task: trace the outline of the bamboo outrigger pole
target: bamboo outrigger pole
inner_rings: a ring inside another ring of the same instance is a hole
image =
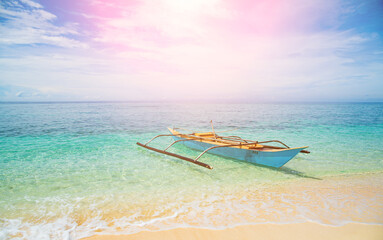
[[[215,130],[214,129],[213,122],[211,119],[210,124],[211,122],[212,132],[215,139],[216,137]]]
[[[158,149],[142,144],[138,142],[137,141],[137,145],[141,146],[142,147],[146,148],[150,150],[164,154],[178,158],[195,164],[209,169],[214,169],[211,166],[202,162],[200,162],[196,160],[189,158],[173,153],[165,151]]]

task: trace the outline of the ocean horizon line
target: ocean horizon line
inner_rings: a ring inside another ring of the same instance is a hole
[[[70,101],[0,101],[0,104],[62,104],[85,103],[144,103],[173,104],[178,104],[176,103],[183,104],[379,104],[383,103],[383,100],[373,101],[235,101],[213,100],[195,100],[197,101],[191,100],[146,100],[148,101],[142,100],[93,100],[89,101],[79,100],[72,100],[74,101],[68,100]]]

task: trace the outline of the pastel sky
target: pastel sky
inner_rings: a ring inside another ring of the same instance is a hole
[[[0,0],[0,101],[111,101],[128,100],[135,101],[172,100],[203,101],[239,101],[252,102],[275,101],[383,101],[383,2],[379,0],[354,1],[342,0],[80,0]]]

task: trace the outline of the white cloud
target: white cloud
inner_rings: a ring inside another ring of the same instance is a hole
[[[39,4],[29,0],[24,0],[22,2],[33,8],[26,8],[19,5],[14,6],[6,3],[1,3],[0,16],[6,19],[0,26],[1,37],[0,40],[0,44],[10,45],[15,44],[48,44],[62,47],[77,48],[86,47],[86,44],[72,38],[70,35],[78,35],[77,26],[76,24],[71,23],[60,26],[55,25],[54,20],[58,19],[55,15],[43,9],[43,7]]]
[[[0,9],[0,13],[8,15],[10,20],[6,25],[0,26],[0,31],[5,34],[0,40],[5,44],[45,43],[70,48],[82,47],[81,51],[71,50],[55,54],[44,52],[34,56],[25,54],[19,58],[0,58],[0,68],[4,79],[9,79],[18,85],[37,89],[55,95],[60,93],[69,95],[73,93],[86,96],[90,99],[102,97],[107,100],[139,100],[169,98],[215,99],[220,98],[244,99],[285,100],[312,100],[360,97],[372,92],[379,97],[378,90],[382,88],[380,77],[383,73],[383,67],[381,63],[359,65],[355,52],[373,40],[374,36],[360,34],[354,30],[337,30],[336,27],[324,29],[310,28],[322,21],[336,25],[339,20],[338,15],[341,11],[337,1],[296,1],[303,4],[296,8],[287,3],[287,13],[273,16],[278,19],[255,18],[258,13],[266,18],[269,14],[259,7],[255,13],[220,5],[218,1],[197,1],[183,4],[169,0],[155,1],[146,1],[134,7],[98,1],[92,2],[95,6],[116,8],[118,18],[93,15],[98,11],[80,14],[92,18],[99,28],[90,35],[96,37],[88,45],[66,36],[78,34],[76,23],[59,27],[52,23],[58,19],[54,15],[42,9],[15,11],[8,9]],[[299,25],[294,31],[278,31],[280,26],[274,26],[271,31],[257,32],[265,20],[280,23],[283,28],[287,22]],[[246,12],[247,16],[241,16],[242,11]],[[92,48],[92,44],[97,45],[97,49]],[[320,11],[314,7],[320,5]],[[32,79],[27,76],[39,76]]]
[[[26,4],[31,7],[34,8],[43,8],[43,6],[36,2],[29,0],[19,0],[23,3]]]
[[[320,98],[321,91],[343,85],[355,85],[359,76],[364,75],[366,81],[373,82],[374,76],[362,66],[357,66],[354,52],[372,40],[369,36],[362,35],[353,30],[337,30],[336,26],[340,24],[340,16],[346,13],[340,1],[315,1],[309,2],[297,0],[295,5],[291,3],[285,4],[273,12],[258,6],[253,13],[248,9],[233,10],[213,2],[198,9],[199,2],[193,2],[193,7],[176,3],[169,7],[170,1],[158,3],[145,2],[135,10],[133,14],[124,14],[120,17],[101,22],[98,40],[110,46],[116,45],[118,49],[113,53],[128,61],[132,59],[144,59],[142,74],[138,77],[143,84],[155,89],[170,85],[169,91],[162,90],[163,95],[170,94],[175,95],[179,92],[193,92],[194,97],[212,97],[229,96],[249,98],[255,95],[266,97],[271,95],[310,98],[308,91]],[[318,28],[319,23],[333,25],[325,29]],[[274,23],[270,29],[266,29],[269,22]],[[142,51],[131,51],[132,47]],[[266,1],[262,2],[267,5],[273,4]],[[351,93],[341,92],[344,96]],[[356,96],[364,93],[360,93],[354,92]],[[316,86],[315,90],[310,86]]]

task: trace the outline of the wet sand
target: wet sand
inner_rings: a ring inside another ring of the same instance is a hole
[[[273,204],[272,208],[282,215],[269,214],[266,209],[257,209],[257,218],[264,220],[255,224],[243,225],[218,230],[203,228],[198,226],[182,227],[169,230],[145,230],[131,234],[123,231],[132,229],[120,229],[120,234],[110,235],[106,232],[99,232],[85,240],[117,240],[134,239],[138,240],[157,239],[162,240],[181,239],[185,240],[192,239],[242,239],[292,239],[296,240],[303,239],[349,240],[356,239],[377,240],[383,239],[383,226],[382,222],[383,214],[382,202],[383,196],[383,173],[358,174],[329,177],[322,179],[308,179],[304,181],[294,181],[265,188],[265,191],[250,192],[245,194],[247,202],[255,201],[254,196],[263,199],[271,193]],[[310,209],[321,224],[303,218],[299,220],[305,223],[288,223],[302,213],[296,209],[300,207]],[[241,214],[239,210],[237,218],[230,215],[231,219],[241,218],[249,218],[252,214]],[[270,223],[279,219],[281,224]],[[220,216],[223,212],[216,212],[214,216]],[[288,217],[284,221],[278,218],[282,216]],[[297,193],[288,197],[287,193]]]
[[[314,223],[300,223],[296,224],[264,224],[241,226],[220,230],[215,230],[192,228],[181,228],[155,232],[150,232],[146,231],[129,235],[96,235],[83,240],[149,240],[153,239],[160,240],[174,240],[178,239],[187,240],[197,239],[220,240],[230,240],[239,239],[243,240],[258,239],[279,240],[281,239],[304,240],[308,239],[313,240],[347,240],[378,240],[383,239],[383,225],[372,225],[352,223],[337,227],[322,225]]]

